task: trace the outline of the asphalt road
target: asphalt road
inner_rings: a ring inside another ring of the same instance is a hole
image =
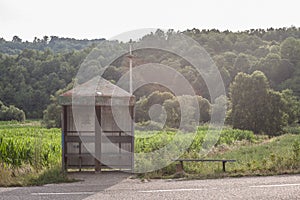
[[[0,199],[8,200],[23,199],[29,200],[64,199],[68,200],[85,199],[123,199],[137,200],[156,199],[181,199],[261,199],[280,199],[293,200],[300,199],[300,175],[289,175],[283,176],[261,177],[231,178],[222,179],[200,180],[152,180],[148,182],[142,182],[137,179],[130,179],[128,174],[112,172],[108,173],[96,174],[74,174],[76,178],[84,179],[85,181],[67,184],[56,184],[39,187],[9,188],[0,188]]]

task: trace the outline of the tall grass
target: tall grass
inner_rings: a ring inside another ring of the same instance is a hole
[[[190,162],[184,163],[184,169],[188,177],[196,177],[201,178],[231,176],[258,175],[267,175],[289,173],[300,173],[300,134],[286,134],[282,136],[276,137],[270,139],[265,136],[256,136],[250,131],[244,131],[235,129],[225,128],[221,133],[218,141],[210,152],[205,158],[216,159],[235,159],[238,161],[234,163],[227,163],[226,168],[226,174],[222,170],[222,163],[206,163]],[[151,137],[146,137],[137,142],[138,147],[137,150],[145,151],[149,151],[153,150],[157,147],[166,145],[162,141],[169,141],[175,134],[171,132],[157,132]],[[204,158],[199,154],[207,129],[201,127],[198,131],[190,147],[182,154],[181,158]],[[164,168],[154,172],[144,174],[144,176],[153,178],[158,177],[169,177],[176,172],[176,162]],[[164,140],[157,140],[157,137],[168,138]],[[151,160],[147,160],[148,165],[152,165]],[[160,141],[160,144],[152,144],[156,141]],[[186,133],[185,137],[189,137],[190,135]]]
[[[11,122],[0,122],[0,186],[9,186],[30,185],[31,183],[38,183],[33,181],[38,179],[41,174],[46,172],[56,166],[60,165],[61,161],[61,138],[59,129],[47,129],[40,127],[39,122],[33,121],[28,121],[24,123],[18,123],[13,121]],[[61,178],[68,180],[63,176],[58,176],[57,178]]]

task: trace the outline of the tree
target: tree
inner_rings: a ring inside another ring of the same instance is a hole
[[[63,89],[61,89],[55,92],[55,95],[51,95],[50,98],[50,100],[51,102],[43,112],[43,118],[42,125],[48,128],[61,127],[61,105],[58,104],[58,100],[57,97],[67,91],[73,88],[74,82],[74,80]]]
[[[287,119],[288,124],[292,124],[298,122],[300,118],[300,103],[298,99],[293,95],[293,91],[289,89],[287,89],[282,91],[282,94],[281,94],[285,104],[284,109],[285,113],[286,113],[288,118]]]
[[[225,122],[223,121],[226,117],[226,112],[228,101],[227,102],[227,97],[225,95],[221,95],[215,99],[213,104],[211,105],[211,109],[214,115],[214,116],[210,117],[213,118],[211,122],[214,123],[218,123],[223,122],[221,123]]]
[[[22,39],[17,36],[13,36],[12,42],[16,42],[21,43],[22,41]]]
[[[198,102],[200,115],[199,122],[200,123],[205,123],[210,121],[211,115],[211,106],[208,100],[200,96],[197,97]],[[197,106],[196,104],[195,106]]]
[[[61,106],[56,103],[56,100],[53,96],[52,99],[53,103],[49,105],[48,105],[46,110],[44,110],[43,115],[43,120],[42,124],[47,128],[61,127],[61,114],[60,116],[61,110]]]
[[[288,38],[282,42],[280,47],[281,49],[281,57],[288,60],[295,65],[300,61],[299,59],[300,57],[300,40],[293,37],[290,37]]]
[[[44,36],[43,39],[43,41],[46,45],[48,43],[49,37],[48,36]]]
[[[265,124],[261,123],[260,122],[260,126],[263,128],[263,133],[273,136],[283,133],[283,127],[287,125],[287,121],[288,115],[285,111],[285,102],[283,101],[281,93],[270,89],[267,94],[267,103],[265,109],[265,116],[264,120]]]
[[[168,92],[162,92],[156,91],[152,93],[147,97],[142,97],[136,104],[136,119],[135,117],[136,122],[142,122],[150,120],[148,113],[151,106],[158,104],[162,106],[163,104],[166,100],[174,98],[174,95]]]
[[[250,59],[249,61],[249,56],[245,54],[241,53],[240,53],[236,59],[235,64],[234,62],[234,67],[237,73],[238,72],[248,72],[250,70],[251,64]]]
[[[242,72],[238,73],[230,87],[230,98],[232,106],[230,113],[229,119],[229,123],[235,128],[250,130],[256,133],[263,133],[271,135],[276,135],[281,133],[283,127],[286,123],[283,107],[284,107],[284,102],[281,97],[280,93],[271,90],[266,77],[261,71],[256,71],[249,75]]]
[[[185,96],[179,96],[175,98],[169,99],[164,102],[163,107],[165,110],[167,114],[166,126],[168,127],[175,128],[179,128],[180,124],[183,127],[180,127],[187,130],[191,130],[196,127],[195,126],[195,124],[199,124],[209,122],[211,117],[211,105],[208,100],[200,96],[196,96],[196,100],[194,96],[183,95]],[[198,118],[198,123],[194,120]],[[183,108],[179,107],[181,106],[185,106]],[[196,110],[196,106],[199,108],[197,109]],[[197,110],[200,112],[196,113]]]
[[[291,77],[294,71],[294,67],[293,66],[289,61],[285,59],[281,59],[279,55],[278,54],[270,53],[265,58],[261,59],[258,65],[259,70],[263,71],[270,81],[272,87],[274,88],[278,88],[279,84],[285,80],[286,80]]]
[[[280,89],[291,89],[295,95],[299,98],[300,96],[300,70],[299,70],[295,72],[292,78],[286,80],[282,83],[280,85]]]
[[[135,121],[138,122],[143,122],[148,120],[150,118],[146,117],[148,116],[147,113],[148,110],[146,110],[147,99],[144,95],[143,97],[141,97],[139,101],[136,102],[135,109]]]
[[[167,117],[165,125],[167,127],[175,128],[179,128],[180,124],[181,114],[180,110],[180,106],[179,102],[177,98],[172,98],[174,99],[169,99],[164,102],[163,106],[167,113]]]

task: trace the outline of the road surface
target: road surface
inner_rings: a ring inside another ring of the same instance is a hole
[[[262,177],[228,178],[222,179],[200,180],[152,180],[148,182],[142,182],[138,179],[131,179],[127,173],[106,172],[108,173],[94,174],[90,173],[79,174],[73,175],[77,178],[84,179],[84,181],[66,184],[54,184],[38,187],[8,188],[0,188],[0,199],[7,200],[56,200],[79,200],[84,199],[88,200],[99,199],[103,200],[118,199],[142,200],[153,199],[167,200],[180,199],[241,199],[271,199],[269,200],[280,199],[293,200],[300,199],[300,175],[294,175]]]

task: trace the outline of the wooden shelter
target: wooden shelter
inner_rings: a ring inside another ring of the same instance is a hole
[[[134,117],[134,108],[135,100],[134,96],[119,87],[100,77],[97,77],[66,92],[59,97],[59,102],[62,107],[62,163],[64,171],[73,168],[80,169],[93,168],[97,171],[101,171],[101,169],[112,169],[133,170],[134,158],[134,129],[133,125]]]

